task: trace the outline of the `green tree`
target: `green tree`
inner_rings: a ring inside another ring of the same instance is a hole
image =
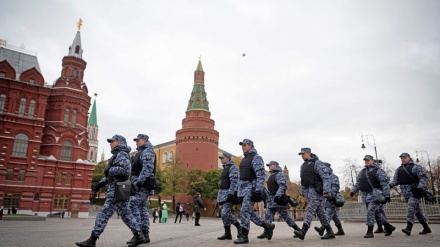
[[[196,192],[201,192],[205,197],[204,189],[206,182],[205,176],[206,174],[205,172],[199,169],[195,169],[197,170],[192,170],[187,172],[187,194],[190,195],[195,195]]]
[[[212,199],[216,199],[218,194],[220,182],[220,176],[222,171],[221,169],[217,169],[215,170],[211,170],[205,173],[205,185],[203,191],[205,197]]]
[[[164,165],[164,169],[160,172],[161,190],[158,196],[172,196],[173,204],[173,208],[175,208],[175,197],[177,193],[184,192],[185,184],[186,173],[186,169],[182,166],[180,164],[177,159],[174,161],[168,162]]]
[[[94,169],[92,177],[92,187],[96,185],[105,175],[104,174],[104,169],[106,165],[106,161],[100,161],[94,168]],[[94,194],[94,197],[96,197],[96,194],[98,195],[98,199],[101,192],[105,192],[105,186],[101,188],[100,188],[98,192],[100,192]]]

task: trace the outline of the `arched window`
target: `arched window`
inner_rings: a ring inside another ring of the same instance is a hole
[[[1,94],[0,97],[0,113],[3,113],[4,107],[5,109],[6,101],[6,94]]]
[[[169,160],[173,161],[174,159],[174,152],[175,151],[171,150],[169,156]]]
[[[77,111],[75,110],[73,110],[72,114],[71,127],[75,127],[76,125]]]
[[[24,115],[25,110],[26,106],[26,100],[25,98],[21,98],[20,102],[18,115],[21,117],[25,116]]]
[[[67,108],[65,111],[64,122],[64,126],[67,126],[68,124],[69,114],[70,110]]]
[[[72,75],[73,77],[77,77],[77,70],[75,67],[72,71]]]
[[[168,153],[166,152],[164,152],[163,157],[162,163],[164,163],[168,161]]]
[[[13,147],[12,156],[17,157],[26,157],[28,146],[28,136],[22,133],[19,134],[15,136]]]
[[[66,142],[63,142],[61,150],[61,155],[60,159],[66,161],[71,161],[72,159],[73,143],[69,141],[64,141]]]
[[[34,195],[34,199],[32,200],[36,201],[39,201],[40,197],[39,193],[35,193]]]
[[[75,48],[75,53],[78,54],[79,54],[80,48],[80,47],[78,44]]]
[[[35,100],[31,100],[30,103],[28,113],[28,118],[32,119],[34,115],[35,109],[35,102],[36,104]]]

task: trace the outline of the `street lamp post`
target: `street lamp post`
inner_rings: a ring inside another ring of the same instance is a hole
[[[436,195],[434,183],[432,172],[430,161],[429,154],[427,151],[423,150],[418,150],[414,151],[416,152],[416,160],[417,164],[419,161],[418,157],[418,153],[422,154],[421,155],[422,161],[423,159],[423,153],[426,153],[428,160],[428,164],[430,175],[431,182],[433,194],[434,196]]]
[[[371,137],[373,141],[373,145],[372,143],[373,149],[374,147],[376,161],[379,162],[377,154],[377,150],[374,136],[371,134],[367,134],[365,135],[361,135],[362,139],[362,144],[361,148],[364,149],[367,147],[364,144],[364,136],[366,139],[367,145],[371,146],[369,141],[369,137]]]

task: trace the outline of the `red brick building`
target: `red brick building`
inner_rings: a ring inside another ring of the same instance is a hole
[[[44,215],[66,211],[66,217],[88,217],[90,189],[94,163],[89,156],[88,115],[91,99],[83,79],[87,63],[82,58],[82,48],[79,28],[67,55],[62,60],[61,76],[57,79],[53,85],[47,85],[39,67],[36,54],[25,50],[8,45],[3,40],[0,44],[0,204],[6,209],[14,207],[18,209],[18,213]]]

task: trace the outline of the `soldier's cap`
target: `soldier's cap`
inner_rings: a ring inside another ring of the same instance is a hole
[[[249,139],[245,139],[241,142],[239,142],[239,145],[250,144],[254,144],[252,143],[254,142]]]
[[[331,166],[331,164],[326,162],[323,162],[323,163],[325,166],[330,168]]]
[[[117,135],[115,135],[112,137],[107,139],[108,144],[109,143],[112,143],[114,141],[119,141],[120,143],[121,144],[126,145],[126,140],[123,136],[119,135],[115,134]]]
[[[271,161],[267,164],[265,165],[268,166],[268,167],[272,165],[280,166],[279,165],[279,163],[275,161]]]
[[[145,139],[147,142],[149,138],[149,136],[145,134],[138,134],[136,138],[133,139],[133,141],[136,141],[140,139]]]
[[[366,160],[374,160],[374,157],[371,155],[365,155],[366,156],[362,159],[365,161]]]
[[[398,157],[403,158],[401,157],[406,157],[411,158],[410,154],[406,153],[403,153]]]
[[[230,154],[227,152],[223,152],[221,156],[219,156],[219,159],[223,159],[221,158],[227,157],[230,161],[232,157],[231,154]]]
[[[301,151],[297,154],[300,155],[301,155],[305,153],[311,153],[311,148],[301,148]]]

